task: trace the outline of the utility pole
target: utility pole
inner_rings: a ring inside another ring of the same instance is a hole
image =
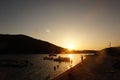
[[[109,46],[111,49],[111,42],[109,42]]]

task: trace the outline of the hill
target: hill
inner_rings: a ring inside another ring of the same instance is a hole
[[[39,53],[43,54],[45,53],[49,54],[47,53],[52,53],[54,51],[55,53],[59,53],[63,50],[65,49],[60,47],[45,41],[40,40],[36,39],[33,38],[25,35],[20,34],[18,35],[12,35],[4,34],[0,34],[0,54],[10,53],[15,54],[22,54],[20,53],[26,54],[35,53]]]
[[[111,47],[109,48],[105,48],[104,51],[105,51],[107,55],[114,56],[120,56],[120,47]]]

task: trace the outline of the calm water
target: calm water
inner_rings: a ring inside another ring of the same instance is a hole
[[[31,54],[29,55],[0,55],[0,60],[5,59],[22,60],[26,60],[30,61],[33,65],[26,67],[22,68],[10,67],[0,67],[0,76],[2,73],[3,77],[4,75],[7,77],[4,77],[4,80],[49,80],[55,77],[69,69],[74,66],[80,62],[81,62],[81,58],[80,60],[81,55],[85,56],[83,55],[85,54],[58,54],[56,57],[60,56],[65,57],[70,57],[72,59],[72,63],[68,62],[56,62],[52,60],[43,60],[43,57],[48,56],[48,54]],[[55,70],[54,68],[55,66]]]

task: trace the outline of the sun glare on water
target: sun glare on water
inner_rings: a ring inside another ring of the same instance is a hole
[[[70,54],[67,56],[71,59],[73,59],[73,55],[71,54]]]

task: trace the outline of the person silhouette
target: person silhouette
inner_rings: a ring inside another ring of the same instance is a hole
[[[81,62],[83,62],[83,55],[81,55]]]

